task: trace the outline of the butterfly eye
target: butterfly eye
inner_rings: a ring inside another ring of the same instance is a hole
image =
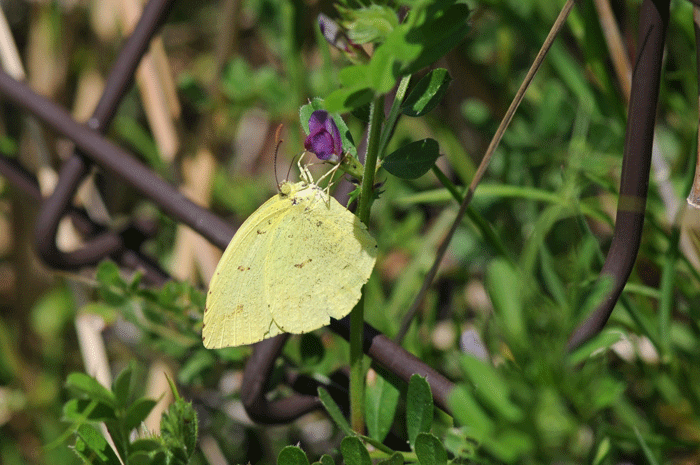
[[[283,196],[289,196],[292,190],[291,185],[289,182],[285,181],[279,185],[280,194]]]

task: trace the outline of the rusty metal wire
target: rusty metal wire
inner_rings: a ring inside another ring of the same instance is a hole
[[[167,16],[173,0],[149,0],[139,22],[116,60],[97,108],[87,125],[77,124],[63,108],[31,91],[26,85],[0,71],[0,92],[7,101],[32,114],[49,127],[75,143],[77,150],[62,167],[56,189],[49,198],[41,199],[35,178],[13,160],[0,156],[0,173],[14,185],[43,204],[37,220],[36,249],[47,264],[60,269],[76,269],[110,257],[126,267],[144,270],[146,281],[155,284],[163,283],[170,277],[139,250],[141,243],[149,234],[148,229],[136,223],[120,233],[113,232],[89,219],[86,214],[70,205],[78,184],[93,164],[121,179],[149,199],[172,218],[192,228],[218,247],[225,248],[234,233],[233,228],[215,215],[185,198],[175,187],[167,183],[125,151],[103,137],[120,101],[133,81],[133,73],[151,38]],[[662,55],[668,19],[669,0],[644,0],[641,10],[639,52],[635,66],[624,153],[620,194],[614,237],[602,273],[613,277],[614,287],[606,300],[574,333],[569,344],[571,349],[591,338],[603,328],[629,276],[639,248],[647,192],[650,158]],[[288,337],[283,335],[257,344],[245,370],[242,391],[244,404],[251,418],[262,423],[288,422],[309,411],[320,407],[320,403],[314,395],[299,394],[273,402],[266,400],[265,391],[271,370]],[[364,350],[373,360],[406,382],[414,372],[427,376],[437,405],[448,412],[447,399],[454,386],[449,380],[369,325],[365,325]],[[89,239],[81,250],[69,253],[58,251],[55,240],[58,221],[67,214]],[[348,324],[347,318],[330,325],[332,330],[347,338]]]
[[[612,288],[599,306],[574,332],[569,341],[569,349],[577,347],[602,330],[608,319],[631,273],[640,245],[645,213],[657,105],[663,52],[669,18],[669,0],[645,0],[641,7],[637,57],[634,66],[621,174],[621,181],[614,235],[600,275],[612,278]]]

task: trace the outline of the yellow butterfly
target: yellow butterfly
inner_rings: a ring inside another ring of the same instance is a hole
[[[363,223],[323,189],[313,183],[307,169],[302,169],[302,181],[295,183],[284,181],[280,186],[280,192],[262,205],[239,228],[220,260],[210,283],[206,301],[202,334],[205,348],[218,348],[251,344],[284,332],[300,334],[328,325],[331,317],[339,319],[347,315],[360,299],[362,286],[368,281],[376,260],[377,244]]]

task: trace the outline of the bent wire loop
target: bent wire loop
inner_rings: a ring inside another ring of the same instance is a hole
[[[94,264],[106,257],[114,258],[123,266],[144,271],[147,282],[161,284],[171,278],[150,259],[139,251],[140,243],[151,233],[139,223],[118,234],[90,220],[84,212],[72,206],[71,202],[79,183],[93,163],[122,179],[157,205],[167,214],[190,227],[224,250],[234,233],[233,228],[216,216],[185,198],[180,192],[130,155],[103,137],[122,98],[132,82],[134,72],[151,39],[168,14],[174,0],[149,0],[138,23],[115,62],[98,105],[87,126],[76,123],[66,111],[0,71],[0,93],[9,101],[32,114],[76,145],[76,151],[62,166],[58,183],[52,195],[42,201],[35,234],[37,250],[46,263],[58,269],[72,269]],[[649,176],[652,143],[663,50],[669,17],[669,0],[644,0],[641,7],[638,52],[634,68],[623,158],[620,193],[612,242],[601,273],[612,278],[613,286],[603,303],[575,330],[569,341],[569,350],[574,349],[598,333],[604,327],[632,270],[640,244]],[[296,394],[280,400],[270,401],[265,394],[274,364],[288,338],[286,334],[256,344],[246,367],[241,392],[244,405],[251,418],[260,423],[279,423],[288,422],[322,405],[314,394]],[[449,412],[447,399],[454,386],[452,382],[369,325],[364,325],[364,352],[376,362],[406,382],[414,372],[425,376],[430,384],[436,405]],[[13,160],[0,155],[0,174],[35,200],[41,198],[35,178]],[[58,222],[67,213],[78,229],[90,238],[80,250],[68,253],[57,250],[56,241]],[[347,339],[349,325],[347,317],[330,325],[332,330]]]

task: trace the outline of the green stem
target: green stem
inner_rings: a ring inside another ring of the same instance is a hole
[[[370,110],[370,121],[368,139],[367,152],[365,160],[365,165],[358,211],[358,216],[363,223],[368,224],[370,215],[370,211],[374,196],[373,192],[375,175],[380,145],[380,136],[383,119],[384,96],[379,96],[372,104]]]
[[[365,369],[363,359],[364,299],[363,296],[350,314],[350,417],[352,429],[360,434],[364,433],[364,410],[363,406],[364,394]],[[379,137],[383,120],[383,111],[384,99],[381,95],[372,104],[370,110],[370,121],[367,150],[358,209],[358,216],[363,223],[368,224],[372,202],[374,197],[374,178],[378,156],[379,142]]]
[[[380,140],[378,154],[382,157],[384,156],[387,145],[392,135],[400,113],[400,108],[405,96],[410,80],[410,75],[402,77],[399,83],[392,106],[390,110],[384,130],[381,135]]]

